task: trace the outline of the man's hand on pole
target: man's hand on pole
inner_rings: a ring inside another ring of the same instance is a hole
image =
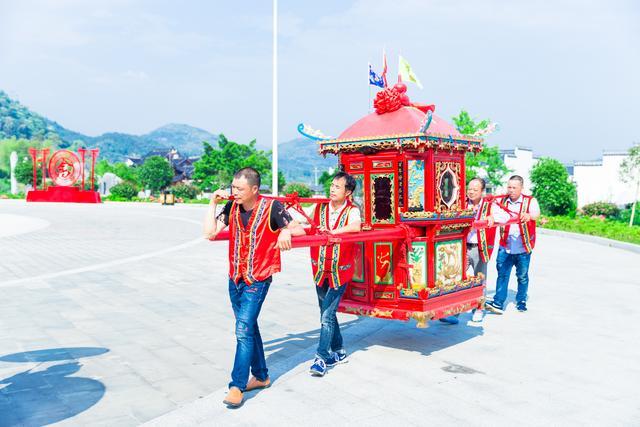
[[[282,251],[286,251],[291,249],[291,233],[287,228],[283,228],[280,232],[278,238],[277,244],[278,248]]]

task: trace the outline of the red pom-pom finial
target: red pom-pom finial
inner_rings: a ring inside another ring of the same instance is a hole
[[[411,105],[410,99],[406,93],[407,88],[404,83],[396,83],[393,87],[385,89],[377,93],[374,102],[374,106],[376,113],[381,114],[392,112],[398,110],[403,106],[407,106]]]

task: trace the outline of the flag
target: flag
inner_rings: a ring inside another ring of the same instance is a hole
[[[386,53],[383,49],[383,68],[381,76],[384,83],[384,87],[387,87],[388,85],[386,76],[388,67],[387,66],[387,62]]]
[[[369,64],[369,84],[383,88],[385,87],[383,78],[376,74],[373,70],[371,64]]]
[[[421,90],[423,87],[419,80],[413,71],[409,63],[401,56],[399,56],[399,80],[403,81],[412,82],[416,84]]]

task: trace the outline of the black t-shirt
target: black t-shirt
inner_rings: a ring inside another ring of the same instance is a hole
[[[271,211],[270,220],[270,225],[273,230],[278,230],[285,227],[292,221],[292,217],[281,202],[274,200]],[[223,209],[223,211],[218,215],[217,219],[221,221],[226,225],[228,225],[232,202],[228,202]],[[246,227],[252,214],[253,210],[245,211],[241,204],[240,207],[240,216],[244,226]]]

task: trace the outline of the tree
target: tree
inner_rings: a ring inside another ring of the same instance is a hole
[[[629,157],[625,158],[621,164],[620,169],[620,176],[623,182],[636,182],[636,191],[633,201],[629,225],[633,227],[636,208],[640,193],[640,144],[635,144],[629,151]]]
[[[15,175],[17,182],[27,185],[33,185],[33,163],[30,157],[29,158],[25,158],[22,162],[18,162],[15,169]],[[40,167],[40,163],[38,163],[39,167],[37,169],[37,185],[40,186],[42,181],[42,168]]]
[[[504,162],[500,154],[497,146],[485,146],[482,152],[475,154],[471,153],[467,153],[465,157],[465,174],[467,183],[472,179],[478,176],[480,171],[484,171],[484,177],[489,185],[493,188],[499,187],[503,182],[504,177],[509,171]]]
[[[245,167],[253,167],[261,174],[262,184],[271,185],[271,161],[269,157],[269,153],[255,148],[256,141],[252,140],[249,144],[240,144],[229,140],[221,133],[218,139],[218,147],[214,148],[211,144],[203,141],[204,153],[200,160],[194,164],[194,172],[193,176],[195,184],[203,190],[207,189],[211,190],[229,186],[236,171]],[[279,185],[284,186],[284,176],[279,173]]]
[[[10,172],[10,164],[9,159],[11,152],[16,151],[19,159],[22,159],[26,157],[30,157],[28,149],[31,147],[39,149],[43,148],[50,147],[54,150],[53,141],[49,140],[42,141],[38,140],[31,140],[23,139],[10,138],[6,139],[0,139],[0,170],[4,170],[6,172]]]
[[[331,174],[327,171],[323,171],[319,178],[318,179],[319,183],[322,185],[324,192],[327,197],[329,197],[331,184],[333,180],[333,175]]]
[[[106,173],[113,173],[124,181],[130,182],[138,186],[142,185],[137,175],[138,169],[133,167],[129,167],[128,165],[123,162],[117,162],[111,165],[106,159],[102,159],[96,163],[96,176],[102,176]]]
[[[485,119],[479,122],[477,122],[471,118],[468,112],[464,110],[461,110],[460,114],[452,119],[457,129],[461,134],[466,135],[472,135],[478,131],[478,130],[486,128],[489,125],[490,121],[489,119]]]
[[[467,183],[472,179],[480,175],[483,170],[483,177],[491,187],[497,187],[501,185],[505,176],[509,171],[501,157],[497,146],[485,146],[482,152],[476,154],[472,153],[467,153],[465,157],[465,174]],[[461,110],[460,114],[452,119],[455,124],[458,131],[464,135],[473,135],[479,130],[486,128],[490,122],[489,118],[478,122],[471,118],[467,111]]]
[[[284,189],[283,194],[289,194],[297,192],[299,197],[303,197],[304,198],[312,196],[312,191],[308,186],[303,183],[289,183]]]
[[[137,174],[141,182],[145,187],[153,192],[157,192],[166,187],[170,184],[174,174],[173,168],[166,159],[160,156],[151,156],[140,166]]]
[[[576,209],[577,194],[575,184],[570,182],[568,173],[566,169],[559,161],[549,158],[542,158],[538,162],[532,169],[530,178],[533,184],[533,195],[538,200],[541,209],[543,213],[551,215],[575,215]]]

